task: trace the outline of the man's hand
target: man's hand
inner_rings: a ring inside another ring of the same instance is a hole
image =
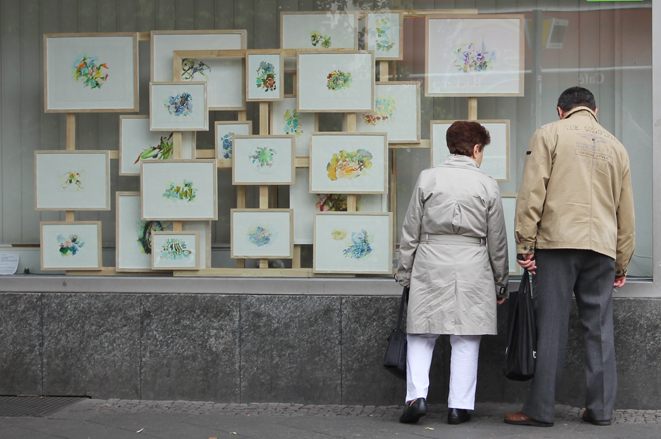
[[[517,257],[517,263],[522,267],[527,270],[532,274],[536,274],[536,261],[534,258],[534,254],[518,254]],[[519,259],[522,257],[524,259]]]
[[[614,284],[614,288],[619,288],[625,285],[626,281],[626,276],[616,276],[615,279]]]
[[[507,300],[504,296],[503,298],[497,299],[497,305],[501,305]]]

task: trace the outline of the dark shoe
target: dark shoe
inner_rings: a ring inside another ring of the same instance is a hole
[[[600,420],[592,419],[588,414],[587,410],[585,410],[582,415],[582,417],[583,421],[592,423],[593,424],[599,426],[606,426],[611,425],[612,421],[610,419],[606,420]]]
[[[471,414],[465,409],[460,409],[450,408],[448,412],[448,424],[455,425],[461,424],[467,422],[471,419]]]
[[[426,415],[427,411],[427,406],[425,398],[419,398],[408,404],[400,418],[400,423],[405,423],[410,424],[417,423],[420,418]]]
[[[543,427],[550,427],[554,424],[535,420],[526,415],[521,412],[517,412],[515,413],[509,413],[505,415],[504,422],[513,425],[521,425]]]

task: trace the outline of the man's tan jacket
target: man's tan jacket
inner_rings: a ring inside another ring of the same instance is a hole
[[[595,113],[586,107],[577,107],[567,113],[564,119],[543,126],[536,131],[530,141],[526,155],[522,181],[517,200],[515,224],[515,235],[518,254],[531,254],[537,249],[587,249],[615,258],[616,276],[625,275],[635,247],[635,224],[629,158],[624,146],[611,134],[598,124]]]

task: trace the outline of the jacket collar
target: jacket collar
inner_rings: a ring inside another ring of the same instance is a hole
[[[565,119],[569,118],[569,117],[578,113],[586,112],[594,118],[594,120],[598,122],[597,116],[596,115],[593,110],[587,107],[583,106],[579,106],[574,108],[565,114]]]
[[[479,166],[475,160],[470,157],[462,155],[449,155],[441,165],[447,165],[464,167],[469,168],[479,169]]]

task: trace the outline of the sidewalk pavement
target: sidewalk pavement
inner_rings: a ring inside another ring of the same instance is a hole
[[[505,413],[520,410],[520,405],[488,403],[478,404],[470,422],[456,426],[446,424],[447,408],[441,405],[431,405],[430,414],[413,425],[399,424],[398,419],[404,407],[279,404],[225,404],[206,402],[172,401],[100,400],[85,399],[44,418],[30,417],[0,418],[0,439],[52,439],[59,438],[86,439],[161,438],[165,439],[256,438],[272,439],[285,438],[325,439],[340,438],[413,438],[417,439],[432,438],[456,439],[475,438],[628,438],[661,438],[661,411],[619,410],[615,413],[613,426],[598,427],[580,420],[582,409],[557,405],[554,427],[546,428],[505,425],[502,418]]]

